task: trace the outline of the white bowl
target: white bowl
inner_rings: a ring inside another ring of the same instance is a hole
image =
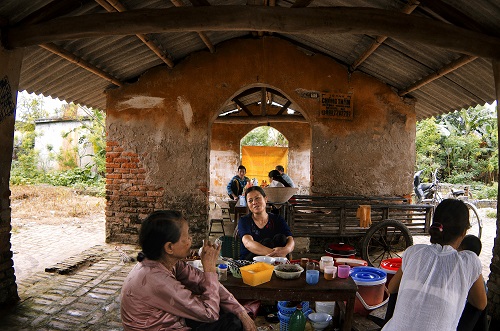
[[[274,264],[277,265],[284,264],[288,264],[289,262],[289,260],[285,257],[275,257],[274,260],[275,258]]]
[[[299,278],[301,274],[304,270],[300,265],[290,264],[282,264],[274,267],[274,271],[277,277],[284,279],[294,279]]]
[[[263,189],[268,199],[268,202],[273,203],[284,203],[288,201],[292,196],[298,192],[298,188],[286,187],[264,187]]]
[[[252,259],[256,262],[263,262],[269,264],[274,264],[275,259],[274,257],[266,256],[256,256]]]
[[[319,331],[324,329],[329,326],[330,323],[332,319],[332,315],[325,313],[312,313],[308,315],[308,319],[310,320],[311,324],[315,331]]]

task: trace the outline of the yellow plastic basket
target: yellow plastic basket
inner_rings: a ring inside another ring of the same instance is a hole
[[[242,275],[243,281],[246,284],[252,286],[256,286],[270,281],[274,270],[274,266],[263,262],[259,262],[246,266],[240,267],[240,271]]]

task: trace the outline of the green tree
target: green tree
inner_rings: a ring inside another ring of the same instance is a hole
[[[261,126],[254,129],[247,134],[241,141],[241,145],[250,146],[267,146],[288,147],[288,140],[280,132],[273,128],[269,126]]]

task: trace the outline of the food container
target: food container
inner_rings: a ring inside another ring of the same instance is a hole
[[[354,247],[350,245],[342,243],[331,243],[333,244],[329,244],[328,248],[325,249],[326,254],[335,258],[354,258],[355,256],[356,251]]]
[[[274,270],[274,266],[263,262],[256,262],[256,263],[246,266],[240,268],[241,275],[244,283],[251,286],[256,286],[270,281]]]
[[[369,265],[368,264],[367,261],[361,259],[345,258],[335,258],[335,265],[337,266],[341,265],[346,264],[352,267],[365,266]]]
[[[399,269],[400,268],[402,263],[402,259],[400,258],[393,258],[389,259],[386,259],[381,261],[380,268],[383,270],[387,273],[387,284],[388,284],[394,275]]]
[[[324,272],[324,268],[327,266],[334,266],[334,258],[331,256],[322,256],[320,260],[319,267],[320,271],[323,272]]]
[[[304,270],[300,265],[290,264],[281,264],[283,265],[278,265],[274,267],[274,271],[277,277],[284,279],[294,279],[299,278],[301,274]]]
[[[359,288],[356,294],[354,312],[366,317],[372,310],[380,307],[387,303],[389,296],[389,294],[385,286],[387,278],[386,272],[380,269],[372,267],[353,267],[350,275]]]

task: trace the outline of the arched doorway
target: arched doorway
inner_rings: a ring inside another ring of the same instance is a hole
[[[236,172],[238,165],[242,163],[241,144],[242,139],[255,129],[265,127],[275,130],[283,135],[288,141],[287,150],[288,154],[286,170],[296,183],[300,183],[299,187],[302,194],[309,194],[311,182],[311,127],[301,111],[299,106],[277,89],[272,87],[259,85],[249,87],[237,93],[224,104],[212,126],[210,144],[210,196],[226,198],[226,184]],[[266,172],[258,174],[265,175],[277,165],[272,162]]]

